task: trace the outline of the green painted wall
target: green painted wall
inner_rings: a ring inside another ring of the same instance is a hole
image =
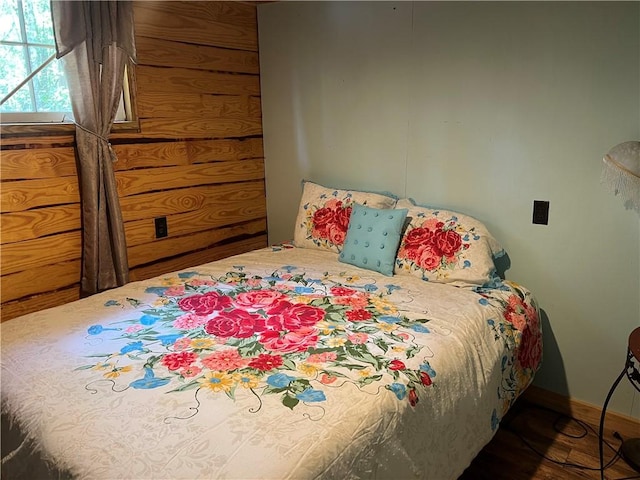
[[[465,212],[483,220],[507,250],[512,264],[506,276],[532,289],[545,313],[545,362],[535,381],[537,385],[599,406],[624,363],[628,335],[640,322],[640,221],[599,183],[602,155],[619,142],[640,138],[640,2],[278,2],[258,6],[267,195],[270,241],[277,242],[291,238],[303,177],[337,187],[385,190],[426,203]],[[626,381],[621,384],[609,408],[640,417],[640,397]],[[531,221],[533,200],[550,201],[549,225],[533,225]]]

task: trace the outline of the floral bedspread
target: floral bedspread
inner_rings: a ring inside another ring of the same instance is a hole
[[[504,281],[493,288],[462,288],[427,282],[410,275],[385,276],[337,262],[336,253],[282,246],[250,253],[116,289],[72,304],[10,321],[2,324],[2,407],[38,450],[60,469],[80,478],[457,478],[479,450],[490,440],[502,416],[532,379],[541,358],[540,326],[535,302],[527,289]]]

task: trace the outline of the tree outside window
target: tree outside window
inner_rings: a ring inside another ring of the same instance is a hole
[[[4,132],[21,132],[12,128],[27,124],[33,125],[44,124],[66,123],[70,124],[74,121],[68,88],[62,62],[55,59],[55,45],[50,4],[50,0],[0,0],[0,91],[0,123],[8,129]],[[132,71],[128,66],[125,74],[124,87],[119,109],[116,115],[117,125],[122,129],[137,129],[137,124],[133,100],[133,92],[130,88]]]
[[[0,108],[3,123],[9,121],[61,121],[72,119],[68,88],[61,63],[55,60],[55,48],[49,0],[5,0],[0,3],[0,62],[4,66],[0,71],[0,92],[2,104]],[[9,95],[34,72],[38,72],[11,95]]]

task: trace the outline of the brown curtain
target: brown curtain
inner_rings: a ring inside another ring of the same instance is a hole
[[[107,141],[121,98],[125,66],[129,58],[135,61],[132,1],[74,1],[52,0],[51,7],[58,58],[62,58],[68,82],[72,106],[76,124],[76,138],[82,211],[83,242],[81,292],[84,296],[127,283],[129,274],[124,228],[112,162],[118,160]]]

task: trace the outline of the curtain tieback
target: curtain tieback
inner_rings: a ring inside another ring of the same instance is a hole
[[[117,157],[115,153],[112,148],[111,144],[107,137],[101,135],[75,122],[76,127],[106,143],[112,162],[117,162]]]

